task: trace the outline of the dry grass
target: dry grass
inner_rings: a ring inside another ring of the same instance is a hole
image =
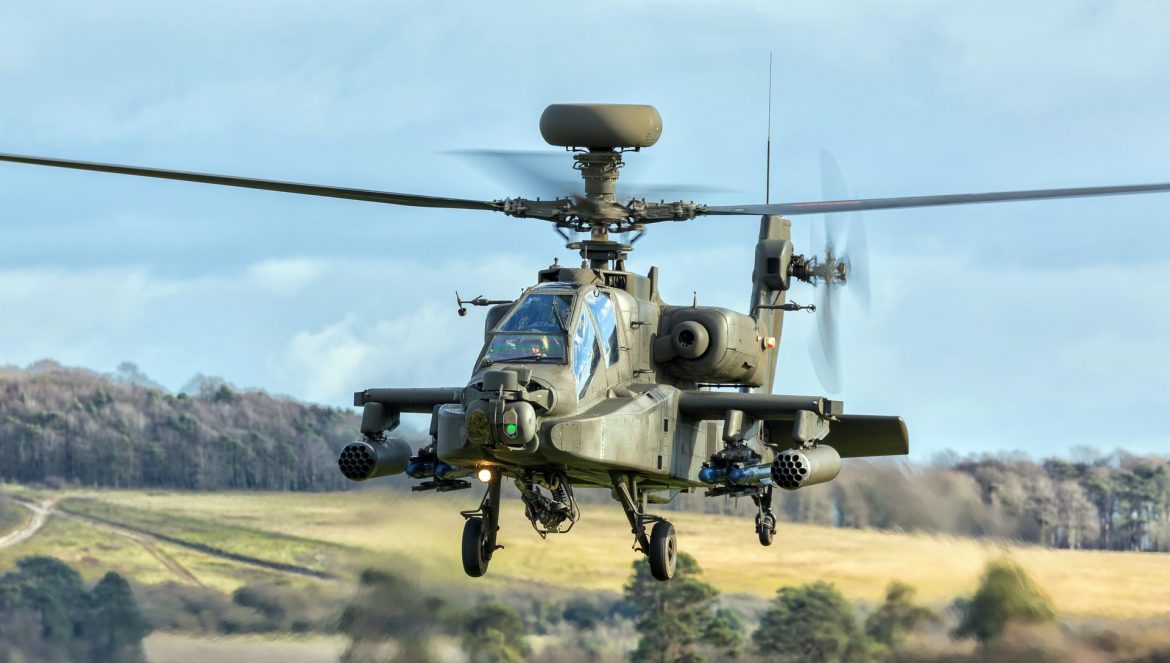
[[[507,547],[497,553],[488,576],[477,581],[464,578],[458,554],[463,520],[457,511],[476,507],[479,490],[440,495],[371,490],[332,494],[244,493],[207,494],[129,491],[71,491],[67,495],[94,498],[108,505],[156,514],[181,533],[187,522],[192,536],[207,536],[207,523],[220,524],[220,545],[260,557],[287,554],[281,542],[297,536],[299,554],[327,555],[339,545],[354,551],[343,567],[375,563],[410,567],[423,580],[481,589],[519,584],[567,589],[620,589],[635,558],[625,517],[617,507],[589,506],[573,533],[541,541],[523,518],[520,502],[505,503],[500,543]],[[1144,618],[1165,614],[1170,603],[1170,556],[1160,554],[1049,550],[956,538],[782,524],[775,545],[765,549],[757,544],[750,520],[690,513],[672,513],[681,548],[698,558],[707,580],[724,592],[771,597],[779,587],[818,580],[832,581],[852,600],[879,601],[889,580],[902,579],[918,588],[921,600],[941,604],[972,591],[987,560],[1008,554],[1028,569],[1052,597],[1059,611],[1068,615]],[[48,530],[22,545],[72,561],[90,555],[149,583],[166,574],[149,557],[123,546],[94,554],[97,541]],[[230,589],[269,572],[170,546],[168,552],[204,583]],[[9,566],[20,550],[0,551],[0,565]],[[281,535],[269,541],[264,532]]]
[[[86,525],[72,519],[52,515],[41,530],[31,538],[21,543],[0,550],[0,570],[6,570],[14,567],[17,560],[26,556],[43,555],[58,557],[75,568],[88,580],[95,580],[112,568],[143,583],[158,583],[173,579],[166,567],[141,546],[126,538],[112,534],[108,531]]]
[[[347,642],[343,637],[328,637],[294,638],[286,635],[275,639],[250,636],[225,637],[210,639],[166,633],[154,633],[145,640],[144,645],[148,660],[173,663],[205,663],[212,660],[218,663],[336,663]]]
[[[1,537],[21,527],[30,519],[31,515],[27,509],[12,501],[0,497],[0,537]]]

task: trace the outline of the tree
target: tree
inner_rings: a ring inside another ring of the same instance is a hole
[[[816,662],[859,661],[867,657],[867,643],[858,625],[852,608],[832,584],[821,581],[797,587],[785,587],[780,589],[772,605],[762,614],[759,626],[752,636],[757,651],[769,661]]]
[[[733,660],[739,657],[745,640],[746,632],[746,626],[742,617],[739,612],[731,608],[719,608],[703,630],[701,637],[702,642],[716,650],[718,660]]]
[[[84,614],[88,606],[88,597],[79,573],[55,557],[26,557],[17,562],[17,571],[5,577],[16,585],[18,600],[23,606],[39,613],[41,628],[40,636],[44,640],[66,649],[70,647],[75,634],[84,629]]]
[[[143,616],[127,581],[120,574],[110,571],[100,580],[92,591],[93,614],[89,624],[91,638],[94,642],[93,654],[95,662],[137,663],[145,660],[141,642],[151,631],[151,627]]]
[[[593,630],[606,618],[606,614],[596,603],[583,596],[577,596],[567,602],[562,612],[562,619],[571,624],[579,630]]]
[[[905,637],[922,623],[928,621],[938,621],[939,617],[933,611],[913,603],[915,591],[913,587],[899,581],[893,581],[887,588],[884,603],[867,618],[865,624],[865,634],[875,641],[891,648],[896,646],[903,641]]]
[[[444,623],[440,611],[444,602],[435,597],[423,594],[419,588],[396,574],[368,568],[359,577],[360,592],[351,604],[345,608],[339,621],[339,631],[350,637],[350,643],[341,658],[343,663],[372,663],[390,660],[414,663],[424,663],[434,660],[430,647],[430,637],[441,628]]]
[[[524,621],[516,611],[498,602],[487,601],[470,610],[462,619],[464,648],[472,663],[521,663],[531,649],[527,643]]]
[[[88,371],[48,363],[25,371],[0,367],[0,481],[42,482],[58,479],[90,486],[144,487],[149,486],[208,489],[336,490],[347,482],[337,470],[335,450],[358,434],[356,417],[344,411],[303,404],[257,392],[238,391],[221,382],[212,382],[192,395],[173,396],[156,385],[151,385],[131,364],[120,366],[117,376],[104,376]]]
[[[660,582],[651,576],[648,560],[641,559],[633,563],[633,575],[624,587],[625,601],[633,607],[637,616],[636,629],[640,635],[637,648],[630,654],[631,660],[670,663],[699,660],[697,646],[705,628],[712,618],[711,603],[718,591],[697,577],[701,572],[699,565],[691,555],[679,552],[674,576],[669,582]]]
[[[973,637],[985,643],[1001,634],[1007,622],[1032,623],[1054,622],[1057,616],[1048,599],[1019,565],[1008,560],[998,560],[989,564],[974,595],[968,600],[960,601],[958,605],[961,615],[960,623],[955,632],[956,637]]]
[[[59,560],[48,557],[29,557],[18,561],[16,570],[0,577],[0,660],[7,656],[14,661],[88,661],[108,663],[137,663],[143,661],[142,639],[150,630],[126,581],[116,573],[108,573],[91,591],[87,591],[78,572]]]

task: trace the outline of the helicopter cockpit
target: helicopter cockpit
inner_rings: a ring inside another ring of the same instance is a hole
[[[493,362],[540,362],[565,363],[568,357],[566,350],[566,336],[569,326],[569,317],[573,306],[574,294],[570,292],[539,293],[533,292],[517,303],[492,333],[483,360]]]
[[[582,397],[598,367],[603,364],[612,365],[618,361],[619,348],[616,311],[609,294],[594,288],[578,294],[577,289],[563,284],[544,284],[533,289],[512,307],[490,335],[481,363],[530,363],[570,364],[578,398]],[[579,298],[583,303],[573,316],[574,308]]]

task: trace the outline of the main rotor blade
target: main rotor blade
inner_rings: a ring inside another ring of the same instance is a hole
[[[271,191],[409,206],[498,211],[503,205],[495,201],[480,201],[389,192],[219,175],[120,165],[57,159],[0,153],[0,161],[155,178],[176,180]]]
[[[1170,183],[1070,188],[1003,192],[903,197],[868,199],[729,206],[712,206],[697,210],[695,214],[720,215],[792,215],[941,206],[1001,202],[1070,198],[1164,192],[1170,192]]]
[[[572,158],[563,152],[512,150],[465,149],[448,151],[448,154],[466,159],[497,180],[524,191],[526,195],[555,196],[580,195],[582,184],[580,178],[564,178],[559,175],[574,172]]]
[[[827,149],[822,148],[819,153],[821,173],[822,193],[826,199],[831,200],[843,199],[849,195],[845,185],[843,176],[836,160]],[[847,218],[844,214],[836,213],[827,213],[822,217],[824,226],[824,241],[813,245],[812,250],[819,250],[827,244],[832,247],[838,255],[843,248]]]
[[[571,155],[566,159],[565,152],[522,150],[465,149],[448,151],[448,154],[466,159],[488,175],[508,186],[521,188],[529,195],[582,197],[582,180],[578,178],[569,179],[562,177],[563,173],[576,171]],[[645,182],[634,180],[619,180],[616,187],[618,200],[645,200],[686,198],[692,200],[695,195],[705,195],[731,193],[730,189],[708,185],[692,184],[670,184]]]

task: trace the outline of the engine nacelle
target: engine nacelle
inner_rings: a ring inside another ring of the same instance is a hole
[[[766,340],[759,322],[750,316],[727,309],[715,307],[667,307],[660,321],[659,332],[653,347],[654,360],[672,375],[699,382],[761,386],[765,372],[764,344]]]

